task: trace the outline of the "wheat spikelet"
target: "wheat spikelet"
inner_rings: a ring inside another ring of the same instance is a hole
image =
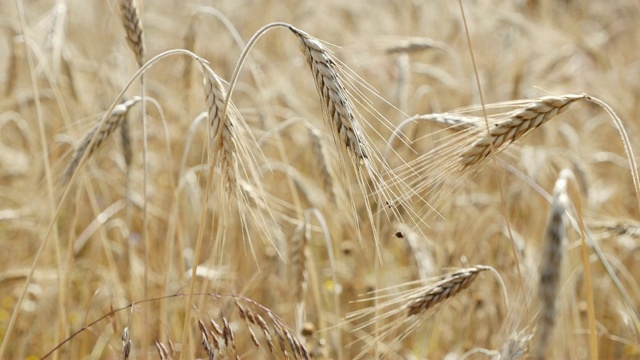
[[[566,174],[562,172],[554,187],[554,198],[551,207],[545,231],[544,247],[542,255],[542,263],[540,269],[539,287],[538,291],[541,304],[541,311],[536,329],[535,357],[542,360],[548,347],[556,320],[556,301],[560,287],[560,279],[563,255],[563,247],[565,240],[565,223],[564,216],[567,200],[566,188],[567,184]]]
[[[335,69],[336,65],[327,49],[317,40],[290,25],[290,30],[299,38],[302,50],[313,75],[317,89],[322,101],[323,108],[338,137],[355,158],[355,164],[362,164],[369,157],[366,144],[362,130],[354,114],[353,106],[339,74]]]
[[[439,304],[452,298],[468,287],[475,279],[479,273],[490,268],[483,266],[477,266],[460,270],[448,275],[441,281],[427,290],[408,304],[408,316],[414,316],[423,313]]]
[[[240,320],[246,324],[246,333],[237,325],[237,321],[232,322],[231,317],[221,316],[218,322],[213,319],[209,319],[208,324],[197,318],[202,347],[210,360],[219,357],[240,359],[239,355],[241,339],[248,338],[257,349],[261,349],[263,345],[257,334],[262,334],[267,346],[267,350],[274,358],[309,359],[309,354],[298,338],[292,333],[281,319],[269,309],[257,303],[250,299],[239,296],[230,296]],[[221,299],[229,297],[210,294],[213,298]],[[273,337],[277,338],[279,348],[277,350]],[[260,332],[253,331],[259,327]]]
[[[139,100],[133,99],[124,102],[115,106],[114,109],[107,120],[102,130],[98,134],[97,131],[100,125],[96,125],[84,138],[72,156],[72,158],[65,171],[64,176],[67,180],[72,175],[80,164],[80,161],[86,152],[88,158],[95,153],[115,130],[124,122],[130,109]],[[95,136],[96,140],[92,142],[92,141]]]
[[[465,168],[480,162],[489,156],[492,146],[495,151],[500,151],[505,147],[507,143],[511,143],[519,139],[532,130],[540,126],[565,110],[572,103],[578,100],[585,98],[585,95],[565,95],[563,96],[549,96],[537,99],[533,101],[525,107],[514,111],[508,114],[505,120],[491,127],[489,131],[490,135],[485,134],[460,155],[461,163]]]
[[[134,53],[137,62],[139,66],[142,66],[144,57],[144,53],[143,30],[138,10],[133,1],[134,0],[121,0],[120,3],[121,17],[126,34],[128,44]]]
[[[159,341],[155,342],[156,349],[160,358],[160,360],[172,360],[173,358],[171,353],[163,343]]]

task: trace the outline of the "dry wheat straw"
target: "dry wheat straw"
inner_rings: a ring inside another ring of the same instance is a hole
[[[126,34],[127,42],[134,53],[137,62],[140,67],[143,63],[145,49],[143,39],[143,31],[137,7],[135,5],[133,0],[121,0],[120,5],[121,15],[123,24]]]
[[[104,126],[102,130],[98,133],[99,124],[94,127],[83,139],[79,146],[75,151],[70,162],[65,171],[65,179],[69,179],[80,164],[80,161],[85,153],[88,153],[88,157],[94,154],[108,138],[125,120],[130,108],[139,101],[136,99],[131,99],[115,106]],[[97,139],[91,144],[94,137]]]
[[[476,278],[479,273],[490,268],[483,266],[475,266],[477,267],[466,268],[447,275],[444,279],[428,289],[423,293],[408,304],[408,316],[413,316],[418,315],[454,297],[469,286]]]
[[[478,163],[488,157],[491,151],[491,143],[496,151],[502,150],[506,145],[519,139],[532,130],[540,126],[565,110],[572,103],[586,97],[583,95],[566,95],[562,96],[549,96],[537,99],[533,101],[523,109],[519,109],[509,113],[504,121],[494,125],[489,131],[489,135],[485,134],[482,138],[473,143],[470,147],[461,154],[461,163],[465,168]]]
[[[567,200],[566,188],[567,186],[567,179],[562,175],[557,181],[554,187],[554,196],[545,230],[544,247],[542,255],[542,263],[540,269],[539,287],[538,291],[541,304],[541,310],[536,331],[535,357],[542,360],[552,338],[552,334],[556,321],[556,301],[560,288],[560,282],[563,254],[563,247],[565,240],[565,221],[564,216]]]
[[[7,75],[7,79],[6,81],[4,95],[7,96],[11,94],[14,88],[17,81],[18,71],[18,66],[19,58],[18,51],[19,45],[23,42],[21,36],[15,36],[11,42],[8,66],[6,71]]]
[[[316,86],[322,101],[323,108],[339,138],[355,158],[355,164],[363,164],[369,157],[367,147],[361,127],[354,114],[354,108],[349,97],[339,74],[336,70],[336,65],[327,49],[320,42],[309,35],[295,28],[290,26],[290,30],[299,38],[303,53],[312,72]]]

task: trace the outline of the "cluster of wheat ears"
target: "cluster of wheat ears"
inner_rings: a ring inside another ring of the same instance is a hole
[[[640,41],[640,8],[631,1],[584,5],[552,1],[518,1],[497,12],[494,2],[381,3],[377,11],[390,19],[369,19],[367,2],[219,2],[218,7],[123,0],[104,2],[18,0],[0,5],[6,42],[2,56],[4,92],[0,106],[0,242],[5,250],[0,256],[0,359],[141,359],[230,359],[631,358],[640,357],[640,245],[640,185],[634,147],[640,88],[630,77],[640,74],[637,49],[629,49],[629,42]],[[360,40],[366,31],[390,35],[395,30],[412,36]],[[588,93],[549,95],[579,85]],[[341,42],[342,49],[313,36],[320,33]],[[575,11],[575,19],[559,18],[558,11]]]

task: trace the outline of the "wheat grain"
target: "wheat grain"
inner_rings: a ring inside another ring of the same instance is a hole
[[[214,346],[212,346],[210,341],[209,338],[209,334],[202,320],[198,319],[198,326],[201,336],[201,342],[205,351],[207,354],[209,360],[213,360],[215,357]],[[212,337],[215,337],[215,335],[211,334]]]
[[[564,111],[572,103],[578,100],[585,98],[585,95],[566,95],[562,96],[548,96],[534,100],[525,107],[511,112],[506,116],[505,120],[492,126],[489,130],[489,135],[484,134],[482,138],[476,141],[460,155],[460,159],[461,163],[465,168],[478,163],[488,157],[492,150],[499,151],[503,149],[507,143],[511,143],[521,138],[529,132],[545,123]]]
[[[127,41],[129,46],[134,53],[137,62],[139,66],[143,65],[145,49],[143,39],[143,30],[138,11],[138,9],[135,5],[133,0],[121,0],[120,2],[121,18],[126,34]]]

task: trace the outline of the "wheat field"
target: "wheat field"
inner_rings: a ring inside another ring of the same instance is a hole
[[[515,0],[407,1],[254,1],[8,0],[0,3],[0,222],[0,359],[640,359],[640,183],[636,161],[640,131],[640,4],[636,1]]]

